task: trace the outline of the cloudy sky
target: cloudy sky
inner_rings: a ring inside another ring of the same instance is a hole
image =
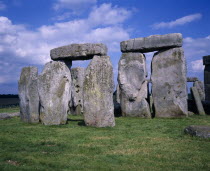
[[[113,64],[116,80],[118,64],[121,54],[119,45],[121,41],[126,40],[131,38],[144,37],[155,34],[183,33],[185,55],[187,60],[188,76],[196,76],[203,80],[203,71],[202,56],[206,55],[210,55],[210,0],[114,0],[16,0],[0,0],[0,94],[13,94],[17,93],[17,84],[22,66],[37,66],[41,73],[44,64],[50,60],[49,50],[53,48],[73,43],[98,42],[105,43],[108,47],[110,56]],[[81,61],[77,62],[73,62],[73,67],[82,66],[86,67],[90,61]],[[149,53],[147,57],[148,71],[153,54]]]

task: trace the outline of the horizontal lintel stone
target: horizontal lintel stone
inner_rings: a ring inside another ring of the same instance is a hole
[[[157,51],[165,49],[173,48],[182,46],[182,34],[178,33],[171,33],[173,34],[159,35],[154,35],[147,37],[131,39],[126,41],[122,41],[120,44],[122,53],[123,52],[139,52],[143,53],[148,52]]]
[[[87,60],[92,59],[94,55],[97,55],[102,56],[107,55],[107,49],[106,45],[105,45],[101,43],[91,44],[93,43],[86,43],[84,44],[72,44],[56,48],[55,48],[50,51],[50,55],[52,60]]]

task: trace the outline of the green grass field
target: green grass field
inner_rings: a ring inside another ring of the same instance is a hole
[[[112,128],[94,128],[85,126],[81,116],[69,116],[70,120],[67,125],[55,126],[45,126],[41,124],[30,124],[22,123],[19,118],[15,118],[8,120],[0,120],[0,170],[76,170],[80,171],[95,170],[112,170],[116,171],[141,170],[210,170],[210,139],[202,139],[189,136],[183,133],[183,129],[189,125],[210,125],[210,116],[196,116],[180,119],[162,119],[120,118],[116,118],[116,127]]]

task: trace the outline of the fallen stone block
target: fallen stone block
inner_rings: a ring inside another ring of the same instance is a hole
[[[10,119],[14,117],[20,116],[20,115],[19,111],[18,113],[0,113],[0,120]]]
[[[86,43],[84,44],[72,44],[65,46],[60,47],[52,49],[50,52],[51,59],[54,60],[59,60],[63,59],[68,60],[87,60],[92,59],[94,55],[107,55],[107,49],[106,45],[105,45],[101,43],[94,44],[90,43]]]
[[[188,134],[192,136],[196,136],[202,138],[210,138],[210,126],[205,126],[201,125],[197,126],[199,125],[193,125],[189,126],[184,129],[184,133]]]
[[[158,35],[153,35],[148,37],[131,39],[120,43],[122,53],[123,52],[139,52],[143,53],[147,52],[158,51],[165,49],[173,48],[182,46],[182,34],[178,33],[172,33],[174,34]]]

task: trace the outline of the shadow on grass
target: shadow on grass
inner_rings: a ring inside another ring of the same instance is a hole
[[[69,119],[66,121],[77,122],[78,122],[78,125],[81,126],[86,126],[84,120],[82,119]]]

